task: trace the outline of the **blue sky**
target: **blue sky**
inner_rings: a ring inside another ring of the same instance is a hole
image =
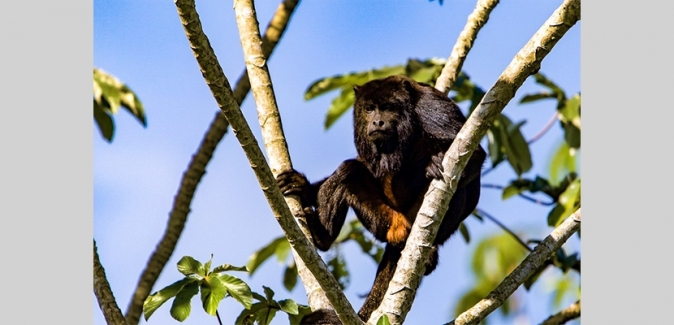
[[[164,231],[169,212],[183,172],[218,109],[200,73],[181,26],[172,1],[95,1],[94,5],[94,65],[117,76],[138,94],[146,109],[149,126],[145,129],[124,111],[116,116],[115,140],[110,145],[94,130],[94,237],[120,308],[125,310],[142,269]],[[475,2],[445,0],[443,5],[425,1],[301,1],[284,36],[268,63],[294,166],[313,180],[329,175],[344,159],[355,157],[350,114],[341,117],[328,132],[323,129],[324,116],[334,93],[306,102],[302,93],[316,78],[403,63],[409,58],[447,57]],[[253,252],[281,234],[237,140],[229,132],[221,142],[196,193],[185,230],[171,259],[157,282],[155,290],[180,278],[174,264],[185,254],[204,261],[213,253],[215,263],[244,264]],[[463,67],[473,81],[487,90],[514,56],[562,1],[518,1],[501,2],[489,17]],[[468,245],[457,235],[440,250],[440,265],[432,275],[424,279],[407,320],[407,324],[439,324],[449,321],[459,295],[473,286],[468,260],[478,238],[498,232],[497,226],[469,219],[468,226],[475,239]],[[231,2],[204,1],[196,3],[204,28],[230,82],[234,83],[245,68]],[[547,231],[543,226],[549,208],[537,206],[516,198],[501,202],[499,191],[484,189],[479,206],[518,232],[541,239]],[[543,62],[541,71],[570,94],[580,92],[580,22],[565,35]],[[352,247],[344,248],[352,278],[346,293],[355,308],[359,308],[374,276],[376,265]],[[517,105],[513,102],[504,111],[513,121],[528,120],[522,129],[526,139],[538,132],[554,113],[553,102]],[[276,298],[291,298],[303,303],[307,302],[301,285],[289,294],[281,285],[281,267],[269,260],[252,278],[239,274],[258,293],[265,284],[276,291]],[[540,323],[550,312],[546,282],[541,280],[532,293],[520,293],[528,323]],[[531,147],[535,166],[526,176],[545,175],[550,155],[562,137],[557,126]],[[266,26],[279,2],[270,0],[255,4],[262,29]],[[503,165],[486,177],[483,182],[503,184],[514,177],[510,167]],[[186,324],[217,324],[215,318],[206,315],[194,299],[193,311]],[[241,107],[260,143],[254,103],[250,94]],[[231,323],[242,307],[228,298],[219,309],[225,323]],[[153,314],[149,324],[172,324],[166,305]],[[528,80],[514,98],[542,89]],[[106,323],[92,295],[95,325]],[[274,324],[284,324],[287,320],[279,314]]]

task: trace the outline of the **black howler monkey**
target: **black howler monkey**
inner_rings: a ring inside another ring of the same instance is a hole
[[[284,195],[299,195],[315,244],[320,250],[327,251],[338,235],[344,223],[348,208],[352,208],[363,225],[379,240],[387,243],[373,286],[358,314],[365,322],[381,302],[391,279],[413,222],[421,205],[431,180],[442,177],[441,163],[443,156],[466,120],[456,104],[443,93],[430,86],[421,84],[403,76],[391,76],[354,87],[355,97],[354,110],[354,134],[358,157],[343,162],[332,175],[312,185],[304,175],[294,170],[279,174],[277,181]],[[425,274],[431,274],[438,262],[437,247],[446,241],[458,228],[460,224],[476,207],[480,193],[480,172],[486,153],[479,146],[473,153],[460,178],[458,188],[451,201],[435,240],[434,250],[426,266]],[[319,310],[303,318],[303,324],[341,324],[333,310]]]

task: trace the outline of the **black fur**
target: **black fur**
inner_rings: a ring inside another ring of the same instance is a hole
[[[410,229],[432,178],[442,178],[441,162],[445,152],[466,120],[456,104],[440,91],[402,76],[393,76],[354,87],[356,97],[354,105],[354,139],[358,154],[357,158],[344,161],[331,176],[319,182],[312,184],[301,174],[294,170],[283,173],[276,179],[284,195],[299,195],[304,206],[308,224],[317,247],[325,252],[337,237],[344,222],[349,206],[353,209],[361,222],[378,240],[387,243],[384,255],[379,265],[373,286],[359,312],[359,317],[365,321],[381,302],[391,279]],[[462,174],[457,191],[453,197],[435,240],[434,250],[427,264],[425,274],[429,274],[436,268],[438,260],[437,246],[445,242],[458,228],[460,224],[476,207],[480,193],[480,171],[486,155],[482,147],[477,147]],[[336,315],[332,310],[319,310],[303,318],[303,324],[340,324]]]

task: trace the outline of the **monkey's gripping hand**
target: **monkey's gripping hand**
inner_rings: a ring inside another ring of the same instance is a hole
[[[285,196],[294,195],[299,197],[305,210],[316,204],[316,191],[305,175],[294,170],[292,170],[283,172],[277,176],[276,181],[281,191]]]

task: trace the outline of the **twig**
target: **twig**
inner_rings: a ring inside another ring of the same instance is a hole
[[[461,173],[470,157],[494,119],[514,96],[516,91],[528,76],[539,70],[541,62],[559,40],[580,18],[580,0],[566,0],[551,16],[514,58],[492,87],[485,95],[459,132],[443,159],[444,179],[432,181],[412,228],[393,277],[380,307],[372,313],[368,324],[375,324],[381,315],[387,314],[392,324],[402,324],[413,302],[424,268],[433,247],[433,242],[452,196],[456,190]]]
[[[509,297],[514,293],[517,288],[534,274],[538,268],[548,260],[549,256],[562,246],[570,236],[580,229],[581,214],[581,210],[578,209],[547,236],[540,244],[535,247],[533,252],[528,255],[490,294],[472,307],[461,314],[453,321],[448,325],[462,325],[477,324],[498,307]]]
[[[205,134],[196,152],[192,157],[186,170],[183,174],[179,188],[173,203],[165,233],[150,257],[146,266],[142,273],[126,312],[126,319],[129,324],[138,324],[142,311],[143,303],[151,291],[158,277],[172,254],[181,235],[190,210],[191,201],[198,185],[205,173],[206,167],[210,161],[217,145],[221,140],[227,131],[229,124],[222,112],[218,111]],[[268,26],[262,45],[267,58],[270,55],[283,34],[291,16],[294,11],[299,0],[285,0],[279,6]],[[250,85],[246,69],[244,69],[236,84],[233,94],[236,102],[240,105],[250,90]]]
[[[261,48],[260,34],[256,14],[252,0],[235,0],[234,8],[246,65],[258,111],[258,117],[266,150],[268,155],[271,171],[275,176],[286,170],[291,170],[292,166],[281,124],[280,116],[265,57]],[[311,253],[318,257],[314,247],[298,247],[300,243],[296,243],[297,238],[293,234],[286,231],[286,236],[292,247],[297,267],[310,299],[317,298],[325,300],[320,290],[314,290],[320,287],[343,324],[357,324],[361,322],[349,302],[344,295],[338,283],[328,270],[324,263],[309,266],[314,268],[313,272],[309,272],[305,263],[309,263],[306,257]],[[297,197],[285,198],[285,202],[295,216],[302,215],[302,207]],[[301,236],[308,244],[311,240],[311,235],[306,225],[301,223],[303,227]],[[277,218],[283,227],[284,222],[277,213]],[[277,186],[271,192],[281,193]],[[297,247],[305,250],[304,254],[297,251]],[[320,281],[315,277],[321,277]]]
[[[489,18],[489,14],[499,2],[499,0],[478,0],[477,4],[472,13],[468,16],[466,25],[460,34],[444,67],[440,75],[436,81],[435,88],[447,94],[452,86],[455,82],[460,72],[466,57],[473,45],[479,31],[485,25]]]
[[[553,315],[541,323],[541,325],[556,325],[565,324],[567,321],[575,319],[580,317],[581,311],[581,304],[580,299],[565,309],[554,315]]]
[[[480,215],[485,217],[493,222],[509,234],[528,251],[531,252],[534,250],[528,246],[522,239],[498,220],[483,210],[479,209],[476,209]]]
[[[93,244],[93,256],[94,260],[93,271],[93,280],[94,292],[100,308],[103,313],[108,325],[126,325],[127,323],[122,314],[117,304],[106,276],[105,271],[100,261],[97,251],[96,241],[94,239]]]
[[[558,119],[558,114],[556,111],[551,118],[543,128],[526,143],[530,145],[542,137],[555,123]]]

